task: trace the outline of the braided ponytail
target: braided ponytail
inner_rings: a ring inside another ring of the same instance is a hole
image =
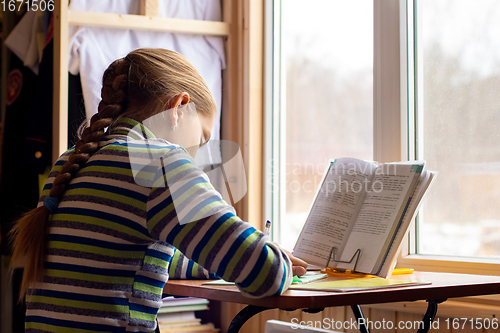
[[[49,194],[44,200],[43,204],[24,215],[14,226],[9,234],[12,241],[13,253],[11,263],[11,271],[15,264],[25,258],[24,269],[20,292],[19,302],[22,302],[27,291],[42,279],[43,273],[44,258],[46,254],[46,239],[49,223],[49,216],[54,213],[57,208],[60,199],[64,193],[69,183],[80,169],[97,150],[99,146],[98,142],[105,136],[105,129],[111,125],[113,121],[121,115],[127,106],[128,73],[130,68],[130,61],[126,58],[117,60],[110,65],[103,75],[103,85],[101,93],[101,101],[98,108],[98,112],[91,118],[90,125],[82,132],[80,140],[75,144],[75,148],[63,166],[58,176],[54,179],[52,188]]]

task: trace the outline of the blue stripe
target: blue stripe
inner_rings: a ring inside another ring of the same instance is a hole
[[[48,290],[33,290],[32,295],[48,297],[80,301],[85,301],[89,302],[106,304],[115,305],[120,305],[127,306],[129,302],[127,298],[109,297],[91,295],[65,292]]]
[[[131,172],[130,163],[131,162],[124,162],[111,160],[113,161],[98,159],[95,160],[90,160],[85,164],[83,169],[94,166],[101,167],[110,167],[123,169]],[[105,173],[107,173],[103,170],[99,172]]]
[[[171,196],[178,197],[180,196],[184,193],[189,190],[193,187],[199,184],[204,184],[209,182],[199,174],[196,178],[192,179],[172,193],[171,192]],[[203,190],[207,190],[206,188],[202,188]]]
[[[150,208],[147,213],[148,217],[148,221],[157,214],[163,209],[167,207],[172,203],[172,199],[171,196],[168,196],[168,197],[161,201],[161,203],[159,203],[153,207]]]
[[[188,263],[186,273],[186,278],[189,279],[194,277],[192,273],[193,268],[194,264],[194,262],[193,260],[189,260]]]
[[[44,188],[43,186],[43,191],[52,189],[53,185],[53,183],[45,183]]]
[[[204,200],[195,206],[194,208],[190,209],[189,213],[185,215],[185,216],[179,223],[183,225],[195,221],[194,219],[195,215],[199,213],[200,210],[212,203],[221,201],[221,198],[216,195],[212,195],[212,196]],[[198,218],[200,219],[208,216],[202,216]]]
[[[44,267],[46,269],[50,269],[57,270],[74,272],[92,274],[104,276],[108,276],[113,277],[113,276],[120,277],[134,277],[137,271],[133,270],[126,270],[112,269],[98,268],[87,266],[58,263],[49,262],[45,262]]]
[[[56,166],[60,166],[64,165],[67,161],[68,160],[64,160],[60,159],[53,165]]]
[[[141,304],[133,303],[131,302],[129,306],[130,311],[134,311],[156,315],[158,312],[158,308],[150,307]]]
[[[168,146],[162,145],[162,141],[158,141],[158,145],[144,144],[140,144],[133,142],[126,142],[122,143],[117,141],[116,145],[133,148],[141,148],[146,150],[150,149],[161,150],[168,150],[165,152],[167,152],[172,149],[174,149],[170,147],[177,147],[172,145]]]
[[[172,150],[170,155],[172,155],[172,156],[165,156],[165,161],[169,162],[164,166],[166,173],[168,173],[176,169],[177,168],[187,164],[194,165],[192,161],[186,158],[176,160],[172,162],[167,161],[170,158],[175,154],[172,153],[182,154],[180,153]],[[179,151],[184,152],[184,149]],[[196,168],[192,169],[195,170]]]
[[[257,261],[249,275],[247,277],[240,285],[242,288],[246,288],[252,284],[255,280],[259,274],[265,262],[268,257],[268,250],[266,245],[262,250]]]
[[[174,244],[174,241],[176,237],[181,231],[184,226],[177,223],[172,229],[170,233],[167,235],[166,242],[173,245],[175,247],[179,246],[181,244]],[[182,240],[181,241],[182,243]]]
[[[125,331],[125,327],[120,329],[120,327],[100,324],[95,324],[83,322],[79,322],[66,320],[55,319],[47,318],[39,316],[26,316],[25,322],[39,323],[51,325],[61,327],[66,327],[78,329],[82,329],[91,331],[95,331],[116,332]]]
[[[238,236],[238,237],[231,246],[221,262],[220,267],[224,268],[224,271],[227,266],[228,266],[230,261],[240,246],[244,244],[245,240],[251,235],[254,233],[255,229],[252,227],[250,227]]]
[[[279,289],[279,294],[282,294],[284,291],[284,286],[286,279],[286,278],[288,275],[288,269],[285,261],[283,259],[283,265],[284,269],[283,273],[284,272],[282,277]]]
[[[105,249],[109,249],[121,251],[136,251],[145,252],[147,248],[147,245],[125,244],[116,243],[95,239],[84,237],[68,235],[54,234],[48,234],[48,241],[57,241],[78,244],[94,246],[101,248],[105,251]]]
[[[69,190],[74,189],[82,188],[87,189],[104,191],[110,193],[110,197],[112,200],[112,195],[113,193],[121,195],[144,202],[146,201],[148,197],[140,192],[126,189],[122,187],[104,184],[102,184],[95,182],[94,183],[88,182],[80,182],[78,183],[74,183],[70,185]]]
[[[147,229],[143,227],[138,223],[121,216],[104,212],[105,211],[82,208],[68,207],[58,207],[57,214],[61,214],[78,215],[90,218],[97,218],[102,219],[119,224],[134,230],[146,236],[151,237]],[[58,220],[58,219],[53,217],[53,220]]]
[[[163,288],[165,284],[165,282],[142,275],[137,274],[135,278],[134,283],[141,283],[156,287],[161,288]]]
[[[152,249],[148,249],[146,253],[146,256],[148,256],[156,258],[163,260],[169,263],[172,257],[172,256],[166,253],[156,250]]]
[[[221,225],[225,223],[226,221],[235,216],[232,212],[228,212],[217,219],[214,223],[209,229],[198,243],[193,251],[192,260],[198,262],[201,253],[212,237],[217,231]]]

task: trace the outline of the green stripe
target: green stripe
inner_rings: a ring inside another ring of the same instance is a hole
[[[175,238],[174,237],[173,243],[172,245],[177,248],[179,247],[181,243],[187,235],[195,225],[195,223],[187,223],[189,224],[185,224]]]
[[[56,214],[52,216],[52,221],[61,221],[66,222],[66,221],[82,223],[91,225],[95,225],[101,227],[117,231],[136,237],[147,240],[151,240],[153,239],[139,232],[134,229],[130,228],[119,223],[117,223],[107,220],[93,217],[91,218],[87,216],[82,215],[70,214]]]
[[[268,275],[274,261],[274,252],[271,250],[268,251],[268,256],[257,277],[246,289],[245,287],[245,291],[252,293],[253,293],[258,290],[265,280]]]
[[[29,299],[29,303],[36,303],[49,304],[53,305],[83,309],[96,310],[101,311],[121,313],[128,313],[130,307],[122,305],[96,303],[92,302],[75,300],[65,299],[43,296],[31,295]]]
[[[78,272],[64,271],[52,269],[45,269],[45,276],[65,278],[90,282],[97,282],[110,284],[114,284],[133,285],[134,277],[127,277],[107,276],[85,273]]]
[[[25,328],[28,329],[35,329],[49,332],[60,333],[68,333],[68,328],[41,323],[31,322],[26,322],[25,324]],[[95,333],[95,331],[83,330],[84,329],[71,328],[71,332],[78,333]],[[109,331],[109,333],[114,333],[111,331]]]
[[[227,205],[227,204],[224,200],[220,200],[211,203],[205,206],[197,212],[193,218],[192,217],[192,221],[196,221],[201,219],[201,218],[205,217],[207,212],[214,208],[214,207]]]
[[[115,193],[111,193],[107,191],[98,190],[86,188],[77,188],[79,189],[74,189],[66,191],[65,196],[80,195],[91,196],[106,199],[111,199],[118,202],[129,205],[142,210],[146,211],[146,205],[143,201],[131,198],[131,197]]]
[[[107,249],[97,246],[87,245],[83,244],[73,243],[58,241],[49,241],[48,247],[54,249],[59,249],[68,250],[101,255],[118,258],[126,258],[135,259],[144,257],[145,251],[128,251],[112,249]]]
[[[144,259],[144,263],[145,263],[163,268],[167,268],[168,264],[168,262],[159,258],[154,257],[150,256],[146,256]]]
[[[172,177],[174,177],[178,174],[184,171],[197,168],[194,164],[190,163],[185,163],[165,174],[166,179],[172,179]],[[153,189],[154,188],[162,187],[164,182],[163,177],[163,176],[160,178],[156,179],[153,185]]]
[[[113,167],[98,165],[94,166],[86,166],[82,169],[86,172],[106,173],[115,174],[125,175],[126,176],[133,177],[132,170],[130,169],[123,168],[117,167]]]
[[[192,169],[197,169],[197,168],[194,164],[190,163],[185,163],[172,170],[166,174],[168,180],[180,173],[187,170]]]
[[[130,313],[130,317],[136,319],[140,319],[153,322],[156,321],[156,314],[149,314],[141,312],[131,310]]]
[[[162,293],[163,288],[157,287],[147,284],[138,282],[134,282],[133,287],[134,290],[139,290],[157,295],[161,295]]]
[[[180,256],[180,251],[178,250],[176,251],[175,251],[174,255],[170,263],[169,270],[169,275],[170,277],[174,277],[175,275],[175,270],[177,266]]]
[[[195,192],[201,188],[206,188],[211,189],[212,185],[209,183],[201,183],[194,186],[187,190],[181,195],[177,197],[177,193],[174,201],[170,204],[158,212],[155,216],[151,217],[148,223],[148,229],[151,233],[151,231],[163,217],[167,216],[169,213],[173,211],[176,205],[180,205],[186,200],[192,197]]]
[[[225,231],[233,224],[240,220],[236,216],[232,216],[223,223],[214,233],[201,252],[198,262],[201,266],[206,267],[204,266],[206,259],[207,255],[208,255],[216,243],[220,238]]]
[[[195,262],[194,261],[192,268],[191,275],[194,277],[199,277],[198,274],[199,265]]]
[[[250,245],[251,246],[258,238],[258,233],[254,232],[245,239],[241,244],[232,257],[227,266],[223,276],[221,277],[227,281],[232,274],[236,265],[240,260],[243,255]]]

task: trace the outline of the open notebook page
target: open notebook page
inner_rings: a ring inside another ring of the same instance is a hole
[[[376,169],[376,165],[361,160],[349,158],[342,158],[331,162],[329,168],[325,174],[320,188],[316,195],[308,217],[295,246],[293,254],[309,263],[325,266],[333,246],[338,247],[340,253],[352,228],[366,193],[365,188],[370,181]],[[331,261],[329,267],[335,267],[335,263]]]
[[[349,260],[358,248],[362,250],[356,269],[361,272],[368,273],[373,273],[374,267],[381,259],[389,245],[390,236],[394,233],[398,222],[416,185],[422,169],[423,164],[396,164],[392,163],[379,166],[372,180],[372,189],[366,193],[366,197],[345,246],[341,260]],[[352,264],[339,264],[338,267],[349,269],[353,268]]]

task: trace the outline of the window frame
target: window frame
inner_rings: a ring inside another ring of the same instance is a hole
[[[374,161],[385,162],[416,159],[415,137],[422,134],[410,129],[416,129],[415,113],[421,102],[414,89],[417,84],[415,73],[422,69],[415,66],[415,46],[407,42],[413,37],[414,20],[413,15],[414,1],[418,5],[418,0],[374,0],[374,21],[373,124]],[[280,217],[284,215],[284,197],[278,189],[283,188],[284,163],[279,163],[285,160],[285,132],[277,125],[286,123],[285,107],[284,91],[286,83],[284,69],[285,64],[280,60],[281,42],[279,29],[273,27],[281,23],[281,0],[266,0],[265,15],[265,50],[264,59],[265,79],[267,83],[273,83],[265,85],[264,158],[264,219],[272,218],[276,223],[273,224],[273,240],[280,242]],[[409,234],[403,241],[398,259],[397,267],[409,267],[423,271],[494,275],[500,275],[500,264],[498,260],[489,259],[416,254],[416,228],[414,223]],[[487,298],[500,300],[500,296],[492,295]]]

